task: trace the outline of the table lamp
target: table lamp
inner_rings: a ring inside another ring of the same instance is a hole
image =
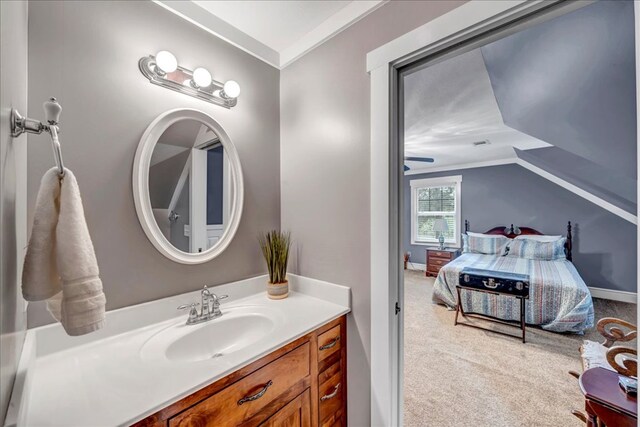
[[[448,224],[446,220],[443,218],[437,218],[434,222],[434,231],[439,233],[439,238],[440,250],[443,250],[445,248],[444,245],[445,240],[444,233],[448,232],[449,230]]]

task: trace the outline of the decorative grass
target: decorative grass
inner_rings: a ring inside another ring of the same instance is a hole
[[[273,230],[260,235],[258,239],[264,257],[268,268],[270,283],[274,284],[283,283],[287,281],[286,277],[291,239],[290,232],[284,232]]]

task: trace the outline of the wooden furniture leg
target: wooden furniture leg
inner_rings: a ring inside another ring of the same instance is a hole
[[[526,324],[525,299],[521,297],[520,299],[521,301],[521,320],[522,338],[522,342],[525,343],[525,336]]]
[[[456,313],[455,317],[454,326],[457,326],[458,324],[458,316],[462,308],[460,307],[462,306],[461,301],[461,292],[459,287],[456,287],[457,293],[457,297]],[[464,313],[463,311],[463,315],[464,317]]]

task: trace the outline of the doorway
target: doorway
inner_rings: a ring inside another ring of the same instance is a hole
[[[433,66],[515,33],[589,5],[589,3],[550,3],[515,7],[511,4],[489,10],[470,4],[462,7],[441,18],[369,54],[368,61],[372,84],[372,170],[377,172],[371,176],[372,188],[371,202],[372,234],[372,311],[381,315],[372,320],[372,373],[372,413],[373,425],[403,425],[403,415],[400,407],[403,391],[403,361],[405,304],[403,258],[405,254],[403,236],[409,232],[403,206],[408,193],[404,188],[403,175],[405,151],[402,121],[404,116],[402,97],[404,74]],[[436,365],[437,360],[427,360],[425,364]],[[388,171],[388,176],[381,176],[380,171]],[[380,375],[380,372],[389,372],[389,376]],[[385,236],[384,229],[389,229],[389,234]],[[387,116],[391,120],[381,120]]]

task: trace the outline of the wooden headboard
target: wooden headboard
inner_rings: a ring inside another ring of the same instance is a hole
[[[512,239],[520,235],[544,235],[544,233],[539,232],[539,231],[529,227],[519,227],[512,224],[508,227],[502,226],[495,227],[483,233],[484,234],[497,235],[501,235]],[[567,232],[565,245],[565,249],[567,260],[572,261],[572,226],[570,220],[567,225]],[[465,219],[465,233],[469,231],[469,221]]]

